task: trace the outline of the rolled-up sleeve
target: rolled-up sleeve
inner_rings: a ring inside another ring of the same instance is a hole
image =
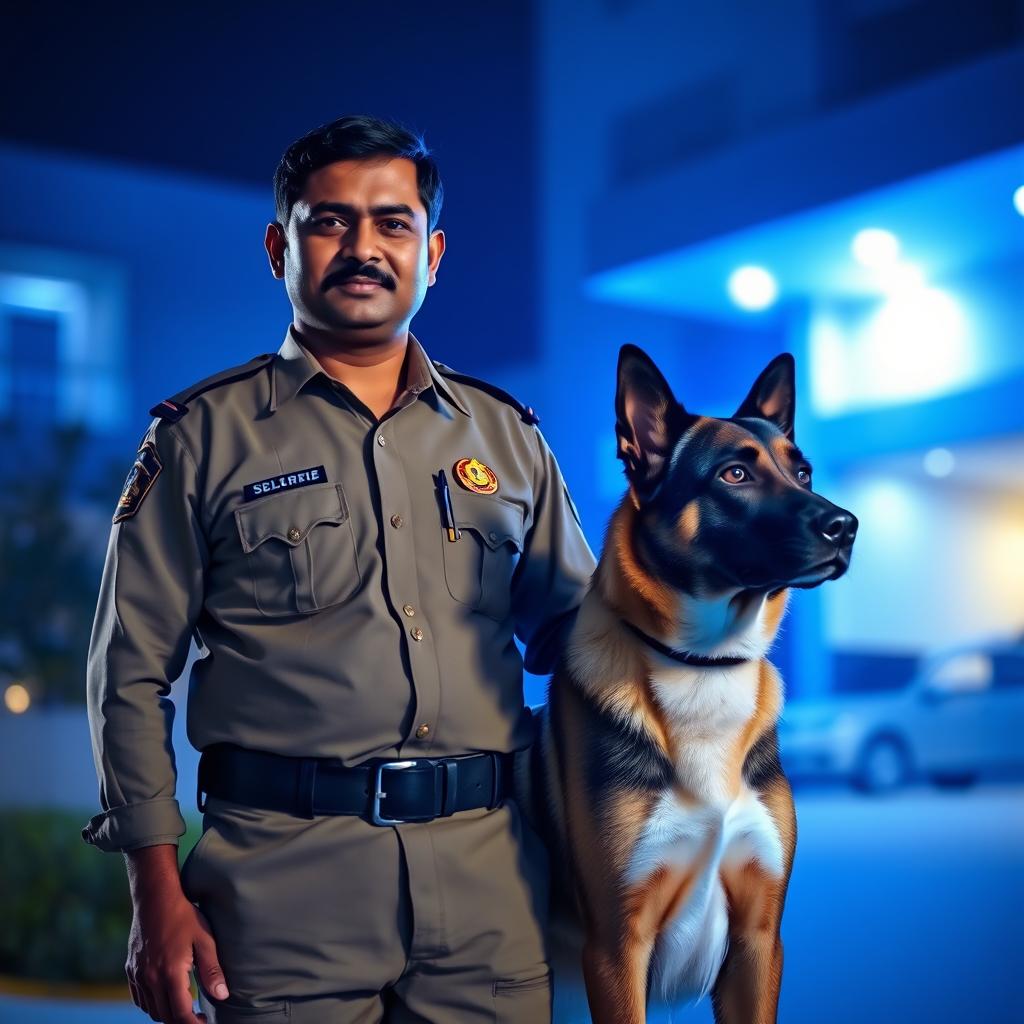
[[[174,426],[159,420],[153,422],[139,450],[144,469],[134,477],[142,498],[126,495],[110,534],[89,650],[86,679],[88,719],[102,810],[81,829],[84,841],[108,852],[124,851],[161,843],[177,844],[186,827],[175,795],[177,775],[171,737],[175,706],[169,698],[172,682],[180,676],[187,661],[191,637],[201,607],[208,552],[198,509],[198,472],[193,458]]]
[[[533,427],[537,450],[534,479],[534,515],[512,583],[513,611],[516,633],[525,645],[524,664],[529,672],[541,674],[553,670],[596,566],[595,557],[585,537],[580,519],[554,455],[539,429]]]

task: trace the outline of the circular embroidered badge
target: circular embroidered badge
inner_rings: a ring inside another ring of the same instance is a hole
[[[458,481],[467,489],[474,492],[484,494],[491,494],[496,492],[498,488],[498,480],[496,474],[485,464],[474,458],[464,458],[459,460],[454,464],[453,471]]]

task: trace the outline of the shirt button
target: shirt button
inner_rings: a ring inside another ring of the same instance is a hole
[[[497,532],[491,531],[488,535],[491,542],[497,541],[498,537]]]
[[[376,439],[379,446],[385,446],[387,442],[385,437],[381,434],[379,434]]]
[[[294,542],[299,540],[301,536],[301,531],[297,528],[293,527],[288,530],[288,539]]]
[[[403,524],[403,520],[400,514],[395,514],[390,517],[391,525],[396,528],[400,528]]]
[[[411,617],[415,615],[415,610],[412,605],[407,603],[403,607],[403,611],[406,615]]]
[[[417,728],[415,736],[420,739],[426,738],[429,734],[430,730],[430,726],[427,724],[422,724]]]
[[[411,630],[411,634],[412,638],[416,641],[420,641],[424,638],[424,633],[422,629],[418,627],[416,627]]]

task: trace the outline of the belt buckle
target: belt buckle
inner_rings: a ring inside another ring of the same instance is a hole
[[[391,825],[401,823],[406,823],[406,819],[392,819],[382,817],[380,813],[380,801],[388,795],[382,789],[382,775],[385,769],[399,770],[417,766],[419,762],[415,760],[388,761],[376,766],[371,822],[376,825]]]

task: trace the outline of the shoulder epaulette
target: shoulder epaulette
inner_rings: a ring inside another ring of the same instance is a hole
[[[524,405],[509,393],[503,389],[491,383],[469,375],[457,372],[444,364],[433,360],[434,365],[442,375],[459,383],[474,387],[511,406],[516,410],[524,422],[528,424],[536,424],[541,420],[532,407]]]
[[[204,393],[218,387],[252,376],[274,359],[274,354],[262,354],[244,364],[226,369],[205,379],[162,401],[149,410],[150,414],[173,423],[181,419],[188,411],[188,403]]]

